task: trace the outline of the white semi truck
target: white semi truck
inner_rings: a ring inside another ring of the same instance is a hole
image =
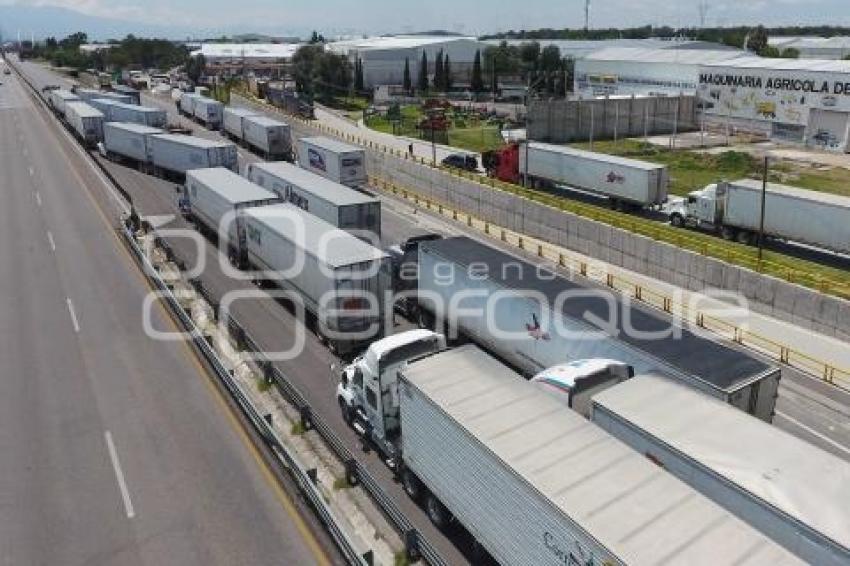
[[[802,243],[841,253],[850,253],[850,198],[837,195],[777,184],[769,183],[765,192],[764,221],[764,234],[769,237]],[[683,203],[670,211],[669,216],[671,224],[715,231],[725,238],[747,244],[755,243],[760,229],[762,206],[763,181],[747,179],[733,182],[722,182],[710,185],[701,190],[690,193]]]
[[[633,367],[636,374],[659,373],[672,377],[768,422],[772,420],[781,373],[778,367],[764,362],[730,344],[713,341],[696,331],[692,331],[649,309],[622,299],[611,291],[584,286],[556,275],[548,270],[466,237],[421,241],[418,246],[416,304],[408,311],[417,312],[422,327],[448,328],[450,338],[457,334],[467,337],[512,365],[529,378],[546,369],[568,362],[587,359],[614,359]]]
[[[338,183],[352,187],[357,187],[366,185],[368,181],[366,169],[365,149],[325,137],[303,137],[298,140],[297,147],[297,159],[299,166],[313,173],[320,175]]]
[[[407,495],[423,503],[431,521],[442,530],[458,522],[491,557],[503,565],[602,565],[675,563],[692,565],[771,564],[803,563],[785,549],[607,433],[472,344],[453,350],[442,350],[443,336],[428,331],[413,331],[379,341],[344,372],[339,388],[341,405],[349,397],[357,408],[346,415],[360,433],[368,436],[399,475]]]
[[[613,206],[619,208],[642,208],[662,205],[667,200],[669,179],[666,166],[653,163],[544,143],[530,142],[519,146],[519,175],[527,177],[531,186],[564,185],[596,193],[608,198]]]
[[[591,414],[594,423],[811,564],[833,566],[850,565],[850,463],[775,427],[751,418],[707,396],[659,376],[639,376],[592,396]]]
[[[89,147],[93,147],[103,139],[104,115],[95,108],[84,102],[80,101],[69,101],[65,103],[65,119],[72,129],[79,140],[85,145]]]

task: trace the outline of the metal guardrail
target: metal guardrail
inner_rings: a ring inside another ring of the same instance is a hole
[[[133,235],[126,226],[122,224],[121,233],[149,281],[151,281],[185,330],[190,334],[193,343],[212,367],[216,376],[288,472],[348,562],[352,564],[367,565],[366,559],[360,556],[339,525],[331,510],[325,502],[322,495],[306,470],[278,437],[275,431],[260,414],[232,377],[206,339],[177,300],[138,245]]]

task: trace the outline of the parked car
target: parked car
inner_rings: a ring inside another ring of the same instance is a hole
[[[478,162],[476,157],[472,155],[457,153],[446,156],[441,162],[444,166],[467,170],[468,171],[478,171]]]

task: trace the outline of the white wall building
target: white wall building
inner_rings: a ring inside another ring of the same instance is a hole
[[[244,72],[259,76],[279,76],[291,60],[300,45],[292,43],[204,43],[190,53],[192,57],[203,55],[209,73],[224,76],[238,75]]]
[[[666,39],[662,38],[648,38],[646,39],[623,39],[589,40],[516,39],[504,40],[493,39],[483,41],[489,46],[498,46],[503,40],[509,45],[518,47],[527,43],[536,42],[540,44],[541,49],[553,45],[558,48],[561,57],[579,60],[604,49],[621,48],[658,49],[658,50],[675,49],[719,50],[736,50],[719,44],[689,39],[677,38]]]
[[[482,54],[487,45],[472,37],[444,36],[389,36],[339,41],[328,44],[327,49],[346,55],[353,62],[360,58],[363,64],[364,84],[367,88],[383,85],[402,85],[405,60],[409,60],[411,80],[415,88],[423,51],[427,56],[430,76],[433,76],[436,57],[441,50],[449,57],[453,76],[457,84],[468,83],[476,51],[481,50]]]
[[[781,51],[785,49],[792,48],[798,50],[800,59],[815,59],[840,60],[850,56],[850,37],[844,36],[839,36],[830,38],[816,37],[769,37],[769,44]]]
[[[717,49],[645,48],[608,48],[590,54],[576,61],[575,76],[575,93],[583,97],[594,97],[610,95],[648,95],[671,96],[682,94],[695,94],[699,84],[700,66],[745,56],[746,52],[738,50]]]
[[[698,92],[706,119],[749,131],[763,132],[772,138],[835,151],[847,152],[850,126],[850,61],[778,59],[768,59],[752,56],[707,64],[701,66]]]

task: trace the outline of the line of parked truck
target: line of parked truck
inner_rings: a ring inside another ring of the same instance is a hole
[[[380,231],[380,202],[344,185],[321,178],[318,173],[340,177],[341,169],[317,168],[307,148],[323,148],[342,165],[346,151],[322,140],[305,140],[298,167],[285,163],[251,164],[242,177],[208,158],[192,168],[193,157],[163,167],[162,153],[183,155],[181,138],[168,150],[169,136],[145,125],[108,123],[104,127],[105,146],[111,155],[186,173],[181,208],[204,231],[217,235],[236,267],[257,270],[300,298],[329,347],[341,353],[367,349],[342,370],[336,394],[344,419],[376,449],[399,476],[408,495],[421,502],[438,528],[460,523],[487,554],[503,564],[610,564],[672,562],[694,564],[846,564],[850,559],[850,503],[844,486],[850,481],[849,465],[770,427],[781,371],[743,352],[709,340],[609,295],[598,293],[469,238],[417,237],[385,251],[376,244]],[[429,328],[383,337],[391,310],[401,312]],[[456,336],[476,343],[449,350],[446,336]]]

